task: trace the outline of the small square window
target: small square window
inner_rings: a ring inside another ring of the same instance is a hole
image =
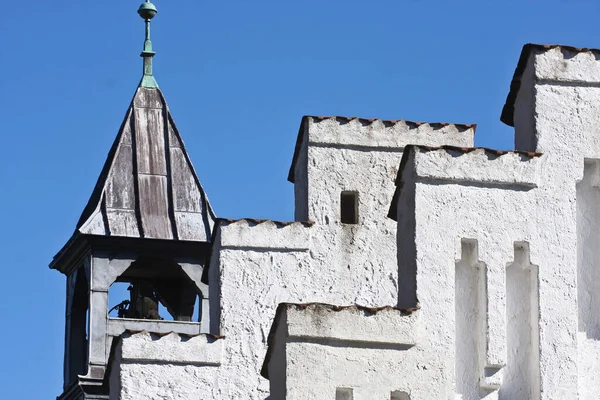
[[[394,391],[391,393],[390,400],[410,400],[410,397],[408,393],[403,391]]]
[[[353,389],[349,388],[338,388],[337,387],[336,392],[335,400],[353,400]]]
[[[358,224],[358,192],[350,191],[344,191],[341,193],[340,208],[341,222],[345,224]]]

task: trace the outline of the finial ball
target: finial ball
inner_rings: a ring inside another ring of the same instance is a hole
[[[138,10],[138,14],[144,19],[146,20],[150,20],[155,17],[158,12],[158,11],[154,4],[148,1],[146,2],[141,4]]]

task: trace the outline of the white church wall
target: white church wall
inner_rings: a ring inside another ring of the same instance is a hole
[[[353,307],[337,307],[321,304],[302,305],[284,304],[278,310],[279,321],[273,328],[270,339],[270,355],[267,359],[271,388],[281,386],[279,369],[285,357],[285,397],[274,397],[274,399],[299,400],[350,398],[359,399],[387,400],[391,398],[426,399],[442,399],[452,386],[444,388],[444,371],[439,368],[439,362],[435,353],[416,346],[420,332],[419,310],[409,315],[399,310],[390,308],[378,309],[368,309]],[[271,375],[276,370],[278,375]]]
[[[369,305],[377,302],[381,305],[396,304],[397,288],[389,289],[385,296],[376,297],[385,285],[373,276],[375,272],[370,269],[349,269],[346,262],[339,268],[334,258],[326,258],[322,262],[314,249],[314,240],[325,240],[317,225],[310,226],[297,223],[283,226],[270,221],[257,223],[244,220],[228,222],[224,221],[219,224],[215,251],[218,255],[210,266],[214,282],[218,282],[220,303],[219,334],[226,336],[226,351],[229,356],[221,370],[221,380],[229,382],[228,395],[233,397],[240,396],[251,399],[264,399],[269,393],[268,381],[258,375],[267,350],[266,341],[278,304],[285,302],[316,302],[342,304],[354,304],[359,302],[360,288],[369,285],[364,293],[371,293]],[[391,267],[396,265],[395,250],[391,259],[386,262]],[[374,251],[379,257],[385,253]]]
[[[288,358],[286,352],[286,344],[288,336],[288,331],[286,328],[286,314],[278,312],[273,320],[268,339],[268,348],[261,371],[261,375],[269,380],[269,385],[271,400],[280,399],[285,399],[287,392],[287,376]],[[274,329],[273,326],[281,327],[281,329]]]
[[[278,303],[293,300],[300,302],[313,298],[327,298],[328,294],[322,291],[323,285],[315,283],[319,275],[324,282],[336,282],[333,277],[316,270],[311,264],[309,249],[313,227],[299,223],[283,225],[268,221],[260,223],[242,220],[238,221],[222,221],[217,228],[216,240],[210,267],[211,279],[209,287],[219,287],[220,310],[218,334],[226,336],[224,363],[219,372],[219,378],[214,384],[222,388],[225,398],[264,399],[269,395],[268,381],[259,376],[266,349],[266,342],[271,323]]]
[[[600,260],[600,253],[599,249],[600,239],[598,227],[600,223],[600,191],[598,184],[600,160],[589,160],[585,163],[583,180],[577,183],[577,220],[578,250],[577,292],[578,308],[578,330],[579,394],[581,399],[592,399],[597,398],[600,388],[600,312],[600,271],[598,267]]]
[[[309,147],[309,157],[316,165],[309,167],[309,218],[315,221],[315,238],[312,249],[314,262],[325,267],[340,281],[345,281],[344,285],[333,284],[333,290],[338,292],[340,300],[352,295],[352,301],[365,306],[389,305],[397,303],[397,270],[395,242],[395,223],[386,217],[387,206],[393,194],[393,184],[398,162],[401,157],[401,151],[385,152],[375,150],[364,152],[343,148],[339,149],[331,148]],[[341,195],[343,191],[355,192],[357,197],[358,224],[341,223]]]
[[[293,166],[294,181],[294,197],[295,201],[294,218],[295,221],[309,221],[308,200],[309,193],[308,180],[308,124],[306,123],[307,119],[304,119],[299,132],[300,138],[298,138],[299,146]]]
[[[146,332],[124,334],[119,340],[112,359],[110,381],[110,399],[131,400],[164,399],[185,400],[196,398],[209,399],[223,399],[228,398],[214,382],[218,380],[218,373],[223,357],[224,340],[204,335],[189,337],[172,334],[160,337]]]
[[[540,315],[541,363],[545,372],[541,377],[544,393],[564,391],[573,399],[579,390],[579,399],[595,399],[600,391],[599,370],[600,348],[597,333],[600,291],[595,283],[598,267],[598,236],[595,229],[598,200],[597,183],[597,164],[600,159],[600,135],[598,131],[600,124],[600,63],[597,52],[554,46],[549,49],[534,49],[529,56],[516,102],[517,109],[515,115],[516,137],[533,138],[519,140],[533,142],[536,150],[547,153],[543,178],[549,203],[558,205],[546,210],[549,220],[556,226],[547,237],[552,240],[551,257],[547,257],[548,268],[540,267],[540,293],[558,298],[546,301],[540,296]],[[534,129],[529,130],[521,128],[528,125]],[[524,110],[533,111],[529,117]]]
[[[414,241],[412,253],[417,257],[408,256],[408,266],[399,265],[416,284],[416,293],[427,334],[419,338],[425,343],[435,343],[444,361],[450,383],[456,380],[456,392],[462,399],[497,398],[536,398],[534,393],[521,397],[523,388],[537,393],[539,374],[531,348],[537,346],[537,303],[532,304],[537,281],[537,268],[530,267],[529,255],[521,257],[515,246],[531,248],[531,264],[540,265],[540,254],[546,250],[546,241],[539,237],[543,231],[536,226],[535,209],[539,201],[535,187],[541,158],[511,153],[500,155],[477,150],[465,154],[445,149],[435,150],[414,147],[403,162],[403,192],[398,202],[398,228],[414,223],[414,235],[399,238],[399,251],[404,248],[410,252],[410,240]],[[486,172],[486,181],[478,182],[464,173],[469,170]],[[514,354],[532,354],[515,361]],[[507,329],[507,319],[510,327],[518,323],[519,330]],[[415,201],[412,208],[401,208],[411,201]],[[506,272],[519,271],[521,276]]]

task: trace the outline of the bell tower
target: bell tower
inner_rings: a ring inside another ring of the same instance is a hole
[[[150,38],[150,23],[157,13],[155,5],[146,0],[137,11],[145,22],[146,32],[143,51],[143,75],[95,187],[72,236],[51,262],[50,267],[66,275],[66,314],[64,368],[64,391],[58,398],[62,400],[108,399],[108,384],[107,363],[114,339],[126,332],[141,331],[164,333],[198,334],[208,332],[211,313],[206,271],[215,216],[190,160],[166,102],[153,74],[152,61],[155,54]],[[120,294],[126,299],[116,305],[108,296],[112,286],[119,283],[129,289]]]

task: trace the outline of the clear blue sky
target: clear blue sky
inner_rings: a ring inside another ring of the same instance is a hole
[[[286,180],[301,115],[338,115],[478,124],[476,145],[506,149],[512,147],[512,130],[498,121],[522,45],[528,42],[569,44],[581,47],[600,47],[600,3],[589,0],[438,1],[426,0],[360,0],[248,1],[154,0],[160,12],[153,24],[153,41],[156,52],[155,75],[167,99],[197,171],[218,216],[267,218],[285,220],[293,219],[293,189]],[[142,20],[135,14],[141,0],[98,1],[84,0],[2,1],[0,68],[0,111],[3,152],[0,158],[0,244],[3,256],[0,337],[1,352],[0,385],[3,399],[50,399],[62,392],[65,279],[46,265],[71,235],[101,169],[141,75]]]

